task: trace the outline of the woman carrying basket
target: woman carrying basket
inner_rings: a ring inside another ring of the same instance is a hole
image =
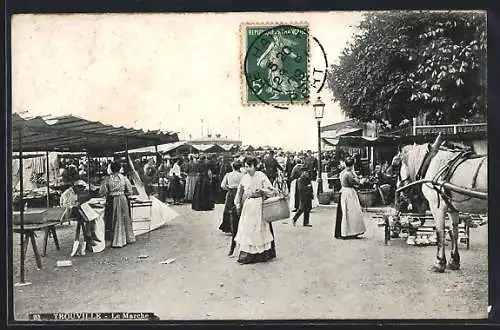
[[[276,195],[276,191],[273,187],[270,181],[264,173],[256,170],[257,162],[256,158],[246,158],[245,163],[246,173],[243,177],[238,187],[237,193],[234,201],[240,217],[237,233],[235,239],[240,251],[238,261],[241,264],[247,264],[261,262],[266,262],[276,257],[276,252],[272,225],[263,219],[263,199]]]

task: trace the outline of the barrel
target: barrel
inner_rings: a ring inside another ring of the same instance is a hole
[[[362,207],[371,207],[375,205],[377,198],[378,191],[375,189],[370,189],[366,190],[359,190],[358,193],[359,200]]]
[[[320,205],[329,205],[331,201],[331,194],[329,193],[322,193],[318,194],[318,200]]]

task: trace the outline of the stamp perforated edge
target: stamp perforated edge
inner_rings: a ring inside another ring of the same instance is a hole
[[[306,101],[293,103],[283,102],[271,102],[265,103],[261,101],[248,102],[247,97],[247,83],[245,75],[245,60],[247,48],[246,31],[246,27],[268,27],[270,28],[282,25],[293,26],[305,26],[307,30],[307,61],[306,65],[307,69],[308,81],[309,82],[311,78],[310,61],[312,37],[310,31],[310,23],[307,21],[281,22],[274,21],[270,22],[246,22],[240,23],[239,31],[240,39],[240,50],[239,54],[240,58],[240,96],[241,104],[245,107],[268,106],[279,106],[283,107],[294,106],[306,106],[310,104],[311,93],[309,93],[309,99]]]

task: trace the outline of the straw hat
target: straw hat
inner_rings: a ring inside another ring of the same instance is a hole
[[[87,188],[88,188],[88,184],[84,181],[80,179],[76,181],[75,181],[73,185],[76,186],[81,186]]]

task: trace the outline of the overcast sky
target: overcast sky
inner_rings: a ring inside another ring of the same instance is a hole
[[[30,114],[55,115],[70,114],[119,126],[178,131],[181,138],[200,137],[202,128],[201,119],[205,119],[204,131],[238,139],[239,131],[244,144],[264,145],[268,144],[296,149],[313,149],[317,144],[316,124],[311,106],[296,106],[287,110],[278,110],[269,106],[242,106],[241,63],[244,57],[240,28],[241,23],[258,22],[309,23],[310,33],[320,41],[326,51],[329,63],[334,62],[351,37],[362,16],[361,12],[307,13],[135,14],[59,15],[19,15],[14,17],[12,24],[12,92],[14,112],[29,110]],[[333,103],[330,91],[324,90],[321,95],[326,104],[324,124],[334,123],[344,119],[337,105]],[[238,130],[238,117],[241,118],[241,131]]]

